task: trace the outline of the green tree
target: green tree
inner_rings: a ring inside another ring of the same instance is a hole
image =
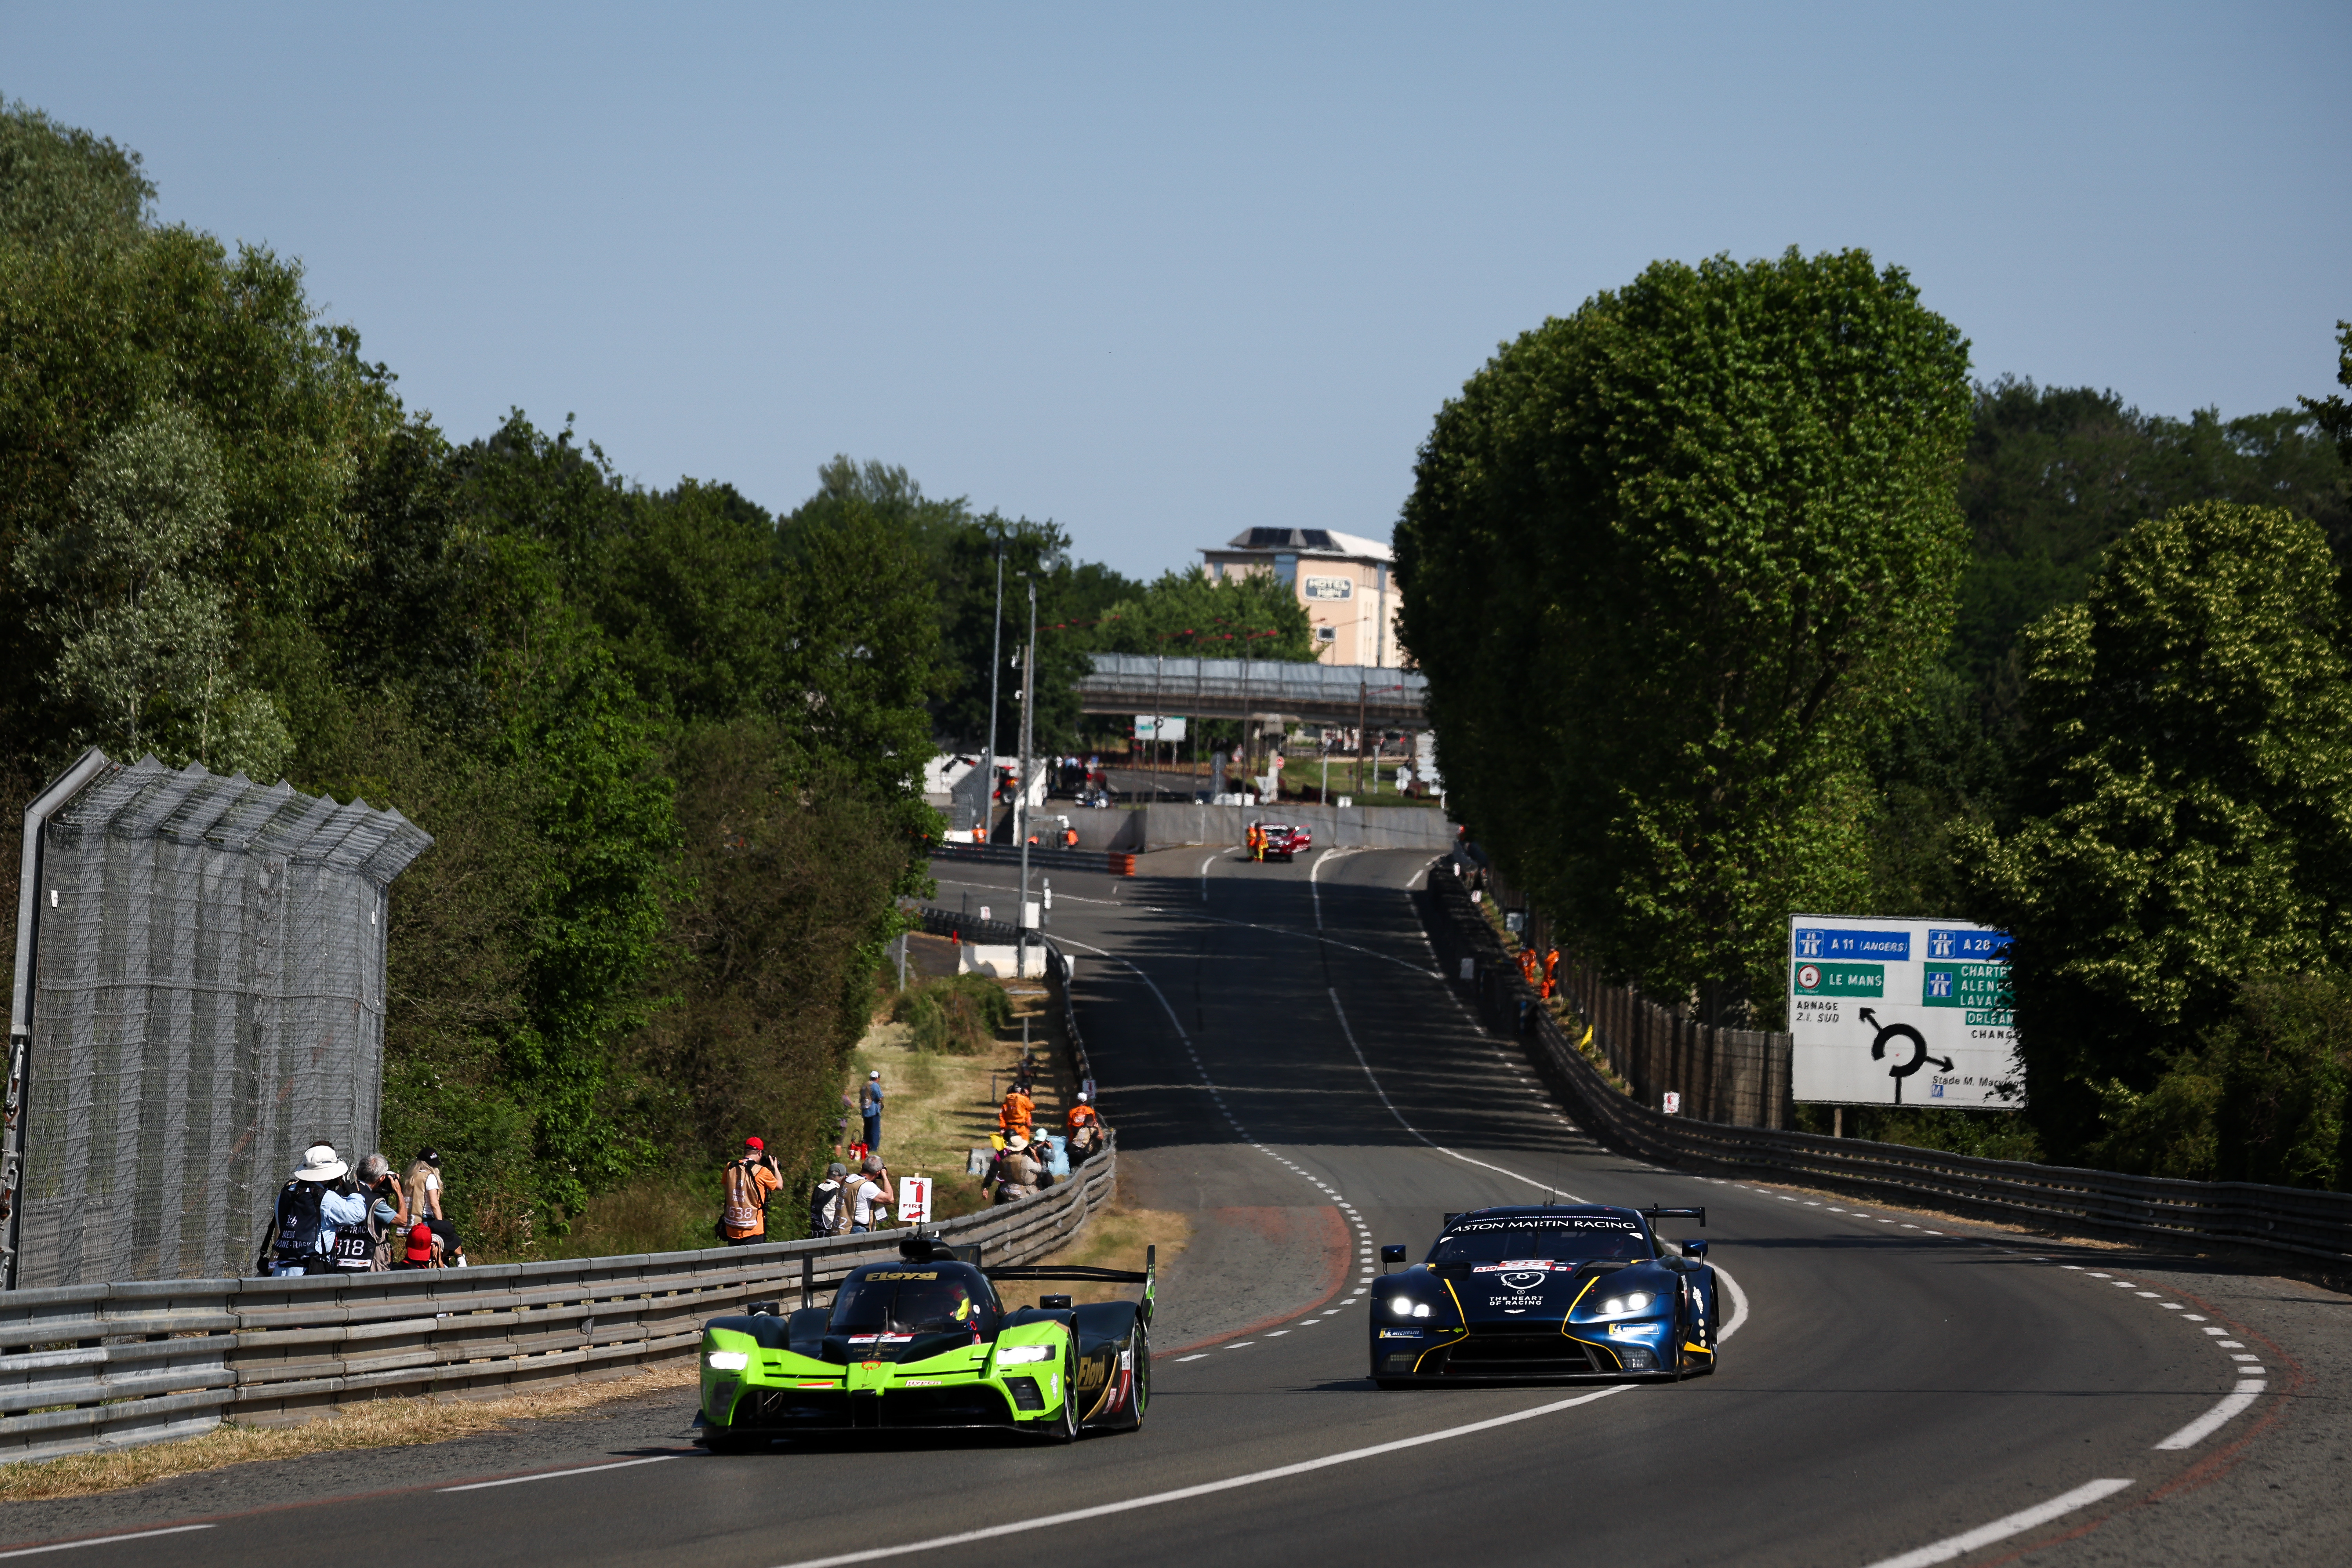
[[[1318,657],[1311,619],[1290,585],[1265,573],[1213,582],[1199,571],[1169,571],[1136,595],[1119,599],[1102,613],[1095,643],[1105,651],[1190,658],[1257,659],[1313,663]]]
[[[40,250],[79,244],[122,245],[143,237],[155,187],[141,173],[141,155],[83,130],[58,125],[41,111],[25,104],[0,102],[0,237]]]
[[[1437,416],[1396,537],[1404,644],[1425,672],[1450,794],[1472,826],[1583,950],[1663,995],[1727,981],[1710,1012],[1737,1013],[1737,988],[1772,995],[1789,910],[1852,907],[1867,889],[1865,743],[1919,698],[1914,689],[1947,638],[1966,539],[1952,491],[1968,428],[1967,347],[1952,326],[1921,306],[1907,276],[1854,251],[1806,258],[1792,251],[1775,261],[1664,264],[1507,344]]]
[[[1136,584],[1104,566],[1073,561],[1067,533],[1050,521],[1006,519],[993,511],[950,531],[932,568],[941,618],[942,692],[933,708],[934,732],[954,746],[977,750],[986,744],[990,731],[991,658],[996,645],[998,562],[1003,560],[1003,616],[995,731],[1000,756],[1018,750],[1020,676],[1014,661],[1029,630],[1027,587],[1037,585],[1039,645],[1034,743],[1045,753],[1076,744],[1085,725],[1076,697],[1076,683],[1088,670],[1103,616]]]
[[[2345,963],[2352,883],[2352,683],[2337,643],[2336,568],[2315,522],[2285,510],[2206,502],[2137,524],[2113,547],[2084,603],[2052,612],[2029,631],[2024,706],[2028,746],[2014,832],[1975,824],[1959,836],[1972,914],[2013,933],[2011,977],[2033,1121],[2053,1160],[2182,1161],[2200,1115],[2193,1083],[2180,1079],[2147,1105],[2169,1068],[2193,1058],[2208,1034],[2238,1019],[2241,989],[2250,976],[2297,974]]]
[[[2340,393],[2320,400],[2299,396],[2299,405],[2336,443],[2341,462],[2348,469],[2352,469],[2352,406]],[[2337,383],[2352,389],[2352,321],[2337,321],[2339,353]]]
[[[18,579],[43,605],[33,624],[54,639],[57,654],[42,679],[59,709],[89,713],[92,725],[77,737],[129,758],[154,750],[176,766],[194,759],[217,770],[273,780],[292,747],[283,721],[267,696],[246,687],[235,677],[226,592],[206,571],[227,524],[217,452],[201,421],[183,410],[156,410],[95,445],[70,490],[68,511],[55,528],[26,527],[15,557]]]
[[[1975,420],[1959,491],[1973,539],[1972,559],[1961,584],[1958,657],[1997,727],[2011,725],[2021,668],[2015,651],[2021,629],[2053,607],[2081,600],[2107,547],[2137,523],[2180,505],[2209,500],[2284,507],[2313,518],[2339,541],[2349,523],[2342,490],[2343,465],[2309,415],[2290,408],[2225,420],[2213,409],[2198,410],[2188,420],[2142,414],[2112,393],[2085,388],[2045,388],[2005,376],[1976,390]]]
[[[668,1148],[716,1156],[757,1131],[782,1159],[815,1159],[829,1142],[837,1112],[841,1071],[866,1020],[877,956],[877,921],[907,868],[904,842],[888,809],[845,779],[799,778],[786,766],[793,751],[776,718],[750,714],[726,722],[694,724],[678,737],[671,761],[683,837],[682,869],[667,926],[658,990],[677,1002],[658,1011],[631,1044],[632,1074],[649,1088],[650,1125]]]
[[[55,539],[86,525],[76,497],[97,447],[165,410],[198,420],[213,447],[223,523],[204,553],[205,577],[224,590],[229,650],[222,673],[238,689],[264,691],[285,715],[292,706],[272,684],[277,671],[298,666],[311,616],[354,563],[354,528],[345,502],[352,479],[397,420],[383,373],[360,361],[355,333],[320,323],[304,294],[299,268],[251,247],[231,257],[212,237],[176,226],[145,231],[129,242],[85,245],[58,241],[54,226],[37,226],[30,238],[0,232],[0,340],[8,345],[0,395],[0,560],[14,565],[28,538]],[[87,686],[29,679],[0,684],[0,733],[50,770],[98,723],[88,710],[59,697]],[[28,673],[55,667],[62,625],[47,590],[14,570],[0,575],[0,660]],[[18,116],[5,120],[17,143],[37,131],[70,152],[71,134]],[[144,195],[115,204],[135,212]]]
[[[870,459],[861,464],[842,453],[819,468],[817,490],[787,518],[779,532],[778,550],[788,557],[797,550],[797,530],[835,518],[845,507],[857,506],[887,528],[900,533],[928,570],[936,574],[942,569],[950,544],[961,531],[979,522],[966,498],[942,499],[929,497],[905,467]]]
[[[526,1254],[593,1194],[665,1161],[700,1164],[737,1101],[814,1147],[900,893],[925,891],[923,847],[938,824],[917,793],[939,682],[937,568],[970,509],[927,500],[900,469],[829,464],[819,496],[784,528],[725,483],[686,479],[659,495],[623,480],[595,446],[513,413],[489,436],[457,445],[397,404],[387,371],[360,360],[355,332],[317,320],[296,264],[151,220],[136,154],[19,107],[0,111],[0,657],[19,678],[0,687],[0,776],[27,792],[83,739],[268,774],[281,755],[297,787],[399,807],[437,840],[394,889],[390,927],[383,1121],[392,1149],[441,1148],[459,1224],[491,1250]]]

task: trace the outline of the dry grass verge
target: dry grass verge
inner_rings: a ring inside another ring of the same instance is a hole
[[[358,1405],[296,1427],[225,1426],[203,1436],[107,1452],[0,1465],[0,1502],[57,1500],[121,1489],[239,1464],[295,1458],[326,1451],[408,1446],[493,1432],[522,1420],[601,1418],[597,1406],[649,1393],[694,1387],[699,1375],[695,1360],[684,1358],[620,1378],[560,1386],[493,1400],[388,1398]]]

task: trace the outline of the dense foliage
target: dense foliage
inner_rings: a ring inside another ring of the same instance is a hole
[[[2352,1016],[2342,913],[2352,866],[2347,579],[2336,565],[2352,535],[2352,420],[2340,395],[2247,417],[2147,416],[2111,393],[2004,379],[1975,387],[1961,459],[1909,489],[1910,521],[1836,510],[1856,494],[1853,477],[1773,423],[1786,400],[1810,400],[1831,432],[1851,383],[1806,384],[1801,368],[1828,363],[1796,335],[1771,341],[1730,305],[1676,339],[1673,318],[1622,302],[1698,273],[1666,268],[1507,346],[1438,417],[1399,537],[1408,644],[1431,672],[1448,778],[1473,826],[1580,946],[1660,993],[1709,1004],[1769,973],[1757,1012],[1771,1022],[1783,919],[1794,908],[1975,918],[2012,930],[2030,1106],[2022,1115],[1877,1111],[1849,1118],[1868,1135],[2010,1157],[2038,1153],[2156,1173],[2347,1186]],[[1802,670],[1791,634],[1855,590],[1904,593],[1888,663],[1819,660],[1851,704],[1829,723],[1765,729],[1749,772],[1732,741],[1756,670]],[[1933,398],[1902,392],[1879,405],[1920,421],[1921,454],[1950,437],[1957,353]],[[1743,782],[1766,787],[1750,832],[1660,833],[1737,802]],[[1811,521],[1837,518],[1874,539],[1826,573],[1801,555],[1841,542]],[[1916,594],[1869,552],[1901,548],[1949,592]],[[1709,384],[1686,365],[1716,372],[1730,417],[1691,390]],[[2339,324],[2338,381],[2352,387],[2352,325]],[[1688,347],[1669,357],[1633,337],[1629,321]],[[1814,861],[1801,877],[1770,875],[1773,851]],[[1791,531],[1785,573],[1757,544]],[[1705,941],[1706,921],[1744,906],[1718,942]],[[1926,520],[1952,513],[1966,526],[1954,542]],[[1779,478],[1745,490],[1713,476]]]
[[[490,1251],[526,1250],[595,1194],[650,1167],[700,1164],[751,1131],[803,1160],[821,1152],[898,895],[924,889],[923,844],[938,825],[918,791],[940,696],[940,521],[899,473],[899,496],[828,468],[812,501],[781,522],[724,484],[687,480],[659,494],[621,481],[598,450],[515,414],[491,436],[459,445],[403,407],[351,330],[319,322],[293,264],[152,221],[136,154],[16,106],[0,115],[0,637],[16,679],[0,690],[1,773],[20,797],[85,745],[206,765],[403,810],[436,837],[393,895],[383,1136],[395,1157],[438,1146],[459,1223]]]
[[[2036,1121],[2053,1157],[2179,1170],[2184,1159],[2163,1155],[2153,1121],[2179,1122],[2179,1107],[2147,1100],[2171,1068],[2193,1063],[2237,1030],[2249,979],[2320,973],[2352,958],[2352,675],[2340,650],[2336,564],[2315,523],[2283,510],[2206,502],[2137,524],[2112,548],[2084,602],[2053,611],[2030,628],[2017,826],[2007,834],[1971,825],[1959,840],[1971,908],[2015,936],[2011,974]],[[2294,1163],[2255,1151],[2269,1138],[2241,1135],[2250,1169]],[[2243,1113],[2227,1093],[2214,1109],[2233,1124]],[[2273,998],[2259,1009],[2266,1018],[2293,1008]],[[2299,1127],[2278,1134],[2293,1145],[2312,1142]],[[2190,1064],[2191,1076],[2228,1077]]]
[[[1864,748],[1906,710],[1948,636],[1966,539],[1953,489],[1969,426],[1966,348],[1952,327],[1921,307],[1906,277],[1853,252],[1807,258],[1793,252],[1769,263],[1665,264],[1509,343],[1444,407],[1423,451],[1397,536],[1403,640],[1425,671],[1448,784],[1476,830],[1585,952],[1666,995],[1717,982],[1769,996],[1789,910],[1851,908],[1864,899],[1870,801]]]

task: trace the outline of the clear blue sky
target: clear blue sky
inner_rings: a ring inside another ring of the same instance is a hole
[[[1973,342],[1977,374],[2109,386],[2152,412],[2265,410],[2332,387],[2334,321],[2352,315],[2352,5],[996,6],[176,5],[12,1],[0,13],[0,89],[142,151],[165,216],[303,258],[314,296],[458,439],[488,430],[509,405],[578,426],[644,483],[723,478],[772,508],[796,504],[833,452],[906,464],[929,491],[1062,522],[1085,557],[1150,574],[1249,524],[1306,524],[1387,536],[1433,412],[1502,341],[1664,258],[1861,247],[1905,268]]]

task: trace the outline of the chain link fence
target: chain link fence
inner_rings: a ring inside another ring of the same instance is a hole
[[[162,763],[151,756],[126,766],[91,751],[27,808],[14,999],[5,1190],[6,1286],[13,1289],[231,1276],[250,1268],[278,1187],[310,1142],[362,1153],[377,1142],[384,1007],[386,888],[433,840],[397,813]]]

